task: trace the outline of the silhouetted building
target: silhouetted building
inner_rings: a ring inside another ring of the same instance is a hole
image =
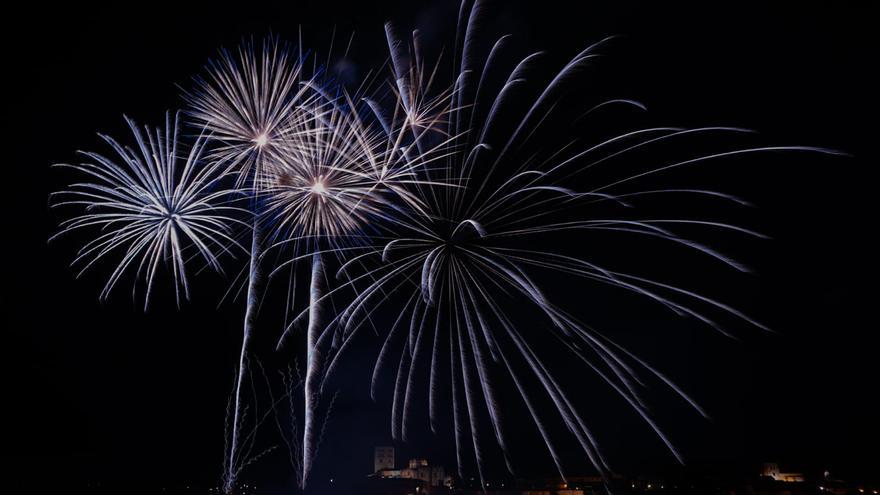
[[[446,475],[444,467],[439,465],[432,465],[425,459],[411,459],[408,463],[408,467],[400,469],[380,469],[376,471],[375,475],[380,478],[399,479],[409,479],[420,480],[424,482],[426,486],[432,487],[436,487],[445,485],[449,479]]]
[[[772,478],[773,480],[787,482],[804,482],[805,478],[803,473],[795,472],[780,472],[778,465],[774,463],[764,463],[762,469],[762,476]]]
[[[395,452],[394,447],[386,446],[375,447],[374,454],[374,472],[387,469],[393,469],[395,466]]]
[[[432,465],[427,459],[421,458],[409,460],[406,467],[398,469],[395,466],[395,452],[393,447],[382,446],[374,448],[374,465],[375,471],[361,488],[360,493],[382,493],[386,495],[401,494],[435,493],[439,491],[446,491],[451,486],[452,478],[446,475],[443,465]]]

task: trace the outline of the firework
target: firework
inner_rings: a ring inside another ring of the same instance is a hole
[[[272,274],[290,266],[292,281],[297,263],[305,258],[311,263],[309,318],[305,341],[304,420],[299,485],[305,488],[317,448],[316,412],[320,398],[318,387],[326,350],[316,346],[324,328],[322,299],[326,290],[324,254],[330,253],[339,260],[347,250],[357,249],[357,239],[363,237],[369,220],[382,215],[392,197],[418,210],[418,199],[405,187],[420,180],[414,171],[427,163],[432,151],[422,149],[415,159],[407,159],[412,153],[403,148],[410,125],[396,133],[396,139],[389,139],[389,127],[361,118],[360,98],[321,82],[320,73],[305,76],[302,52],[297,60],[290,57],[289,50],[275,40],[267,40],[259,53],[250,45],[239,50],[237,59],[225,52],[220,61],[210,63],[207,77],[197,79],[197,90],[186,97],[194,121],[212,131],[217,144],[210,152],[235,165],[238,187],[250,192],[253,218],[246,313],[232,428],[224,485],[228,491],[234,485],[240,438],[241,386],[246,372],[247,354],[261,294],[262,267],[269,249],[289,248],[291,259],[271,268]]]
[[[273,39],[220,53],[186,96],[189,119],[202,133],[188,149],[178,144],[178,119],[167,117],[164,129],[141,129],[128,120],[137,145],[130,149],[103,135],[116,156],[83,153],[91,162],[66,166],[90,178],[54,195],[54,205],[85,206],[83,214],[63,222],[59,235],[91,228],[97,232],[73,260],[84,272],[102,259],[119,258],[100,295],[105,299],[127,271],[143,282],[145,310],[161,266],[169,265],[177,301],[190,296],[185,265],[196,258],[220,272],[220,256],[235,247],[248,253],[246,306],[223,476],[224,491],[233,492],[242,469],[263,455],[252,456],[256,429],[243,433],[250,346],[266,278],[290,268],[291,288],[301,261],[309,265],[309,305],[284,326],[279,348],[304,320],[303,437],[288,444],[300,487],[305,489],[323,430],[316,416],[323,391],[359,329],[370,326],[385,335],[374,369],[371,392],[376,399],[382,369],[395,369],[391,419],[393,437],[406,440],[412,431],[414,403],[426,394],[430,430],[439,432],[441,396],[449,384],[458,470],[463,475],[471,451],[482,481],[489,445],[498,446],[512,474],[510,438],[498,400],[497,376],[509,377],[562,477],[566,476],[550,423],[560,419],[598,473],[610,472],[597,440],[541,349],[552,344],[596,374],[652,428],[678,461],[683,459],[649,412],[643,392],[646,376],[661,381],[704,417],[707,412],[665,375],[558,304],[545,274],[632,293],[730,336],[717,314],[766,330],[765,326],[735,308],[689,288],[599,263],[586,248],[601,237],[630,236],[621,253],[642,240],[666,242],[744,272],[745,265],[681,232],[687,229],[721,230],[762,239],[760,232],[709,219],[639,214],[642,199],[669,197],[746,204],[737,197],[709,189],[645,186],[646,181],[678,169],[766,151],[830,151],[798,146],[735,148],[619,171],[610,169],[623,158],[680,139],[712,133],[743,134],[738,128],[641,128],[596,139],[568,132],[584,120],[614,107],[644,110],[643,104],[624,98],[584,104],[572,82],[596,56],[604,41],[582,50],[542,85],[535,76],[545,56],[539,52],[511,59],[509,36],[498,38],[483,57],[478,26],[484,13],[480,0],[462,2],[449,80],[442,76],[441,63],[427,64],[417,31],[404,43],[387,23],[391,76],[387,91],[350,93],[329,83],[316,65],[308,72],[304,54]],[[232,231],[238,224],[250,229],[250,249],[239,246]],[[376,329],[373,316],[387,310],[395,316],[390,328]],[[297,389],[292,372],[285,376],[287,402]],[[343,309],[330,313],[327,303],[348,294]],[[244,198],[247,209],[229,202]],[[550,410],[536,407],[549,398]],[[587,240],[573,249],[577,235]],[[270,264],[269,250],[281,262]]]
[[[374,146],[369,136],[356,123],[356,119],[339,108],[335,100],[301,105],[297,110],[308,117],[289,120],[287,137],[276,146],[276,155],[265,164],[258,187],[265,200],[267,221],[274,225],[272,247],[279,248],[290,245],[294,260],[282,264],[278,269],[289,265],[293,268],[304,252],[311,264],[309,291],[309,320],[305,335],[304,415],[302,446],[302,471],[298,474],[301,487],[306,486],[317,449],[317,411],[320,395],[317,385],[324,362],[324,354],[316,345],[326,317],[324,307],[320,300],[328,288],[324,269],[324,253],[339,255],[347,248],[342,246],[357,238],[370,216],[377,214],[382,202],[372,172]]]
[[[368,226],[375,221],[394,222],[389,214],[399,202],[420,211],[421,203],[408,187],[429,184],[419,177],[419,170],[440,157],[435,156],[437,146],[414,153],[407,152],[405,146],[415,148],[410,126],[395,131],[381,123],[371,123],[361,117],[355,98],[342,91],[339,97],[330,97],[328,92],[318,91],[318,95],[308,103],[298,106],[297,111],[310,117],[290,119],[283,139],[277,143],[272,159],[265,162],[257,187],[265,201],[267,222],[274,224],[272,248],[289,247],[293,255],[290,260],[280,264],[273,273],[306,258],[311,264],[308,316],[306,335],[306,370],[304,388],[304,423],[301,485],[305,487],[317,449],[318,435],[316,418],[325,364],[339,349],[326,345],[329,335],[335,335],[332,324],[328,327],[324,301],[328,288],[324,257],[328,255],[342,265],[358,262],[349,256],[364,248],[364,241],[378,232]],[[282,342],[293,326],[289,325],[282,337]]]
[[[164,128],[139,128],[135,122],[125,118],[136,144],[133,148],[121,144],[110,136],[100,135],[115,153],[109,157],[93,152],[81,152],[89,161],[77,164],[58,164],[86,176],[89,181],[76,183],[52,196],[53,206],[82,206],[85,212],[61,223],[61,230],[55,237],[82,229],[92,229],[96,235],[80,249],[73,263],[81,266],[80,275],[102,260],[114,258],[119,260],[101,292],[101,298],[106,298],[126,272],[133,271],[144,284],[144,310],[148,308],[154,283],[161,266],[169,264],[177,301],[189,297],[190,289],[185,267],[192,258],[199,257],[214,270],[223,271],[218,258],[238,244],[231,235],[240,209],[228,203],[235,193],[218,185],[225,172],[222,162],[205,163],[202,157],[206,140],[201,135],[187,151],[179,139],[178,118],[167,115]]]
[[[222,49],[220,58],[209,61],[205,76],[195,77],[195,90],[183,94],[189,108],[187,114],[193,122],[211,132],[213,140],[219,144],[212,149],[212,153],[222,156],[227,161],[238,162],[239,185],[249,185],[262,162],[261,157],[272,152],[275,144],[284,138],[296,106],[302,103],[304,93],[308,91],[301,52],[298,58],[293,57],[289,47],[275,39],[267,38],[259,49],[252,43],[243,44],[237,51],[237,55]]]
[[[574,356],[612,388],[654,431],[678,461],[683,459],[649,412],[642,394],[643,374],[651,375],[667,385],[700,414],[707,415],[693,399],[656,369],[551,301],[534,275],[549,271],[628,292],[653,300],[678,315],[689,316],[729,335],[708,313],[721,312],[765,330],[765,326],[732,307],[686,288],[598,265],[582,251],[571,253],[555,234],[628,234],[637,238],[657,239],[679,245],[744,272],[746,267],[712,248],[675,232],[680,226],[727,230],[760,238],[761,234],[732,224],[687,218],[642,218],[632,214],[640,197],[672,195],[744,203],[737,198],[717,191],[679,188],[638,189],[639,179],[728,157],[779,150],[829,152],[823,149],[795,146],[740,148],[690,158],[590,181],[590,171],[646,147],[701,133],[743,133],[742,129],[720,127],[688,129],[665,127],[638,129],[585,145],[543,131],[569,128],[573,122],[555,122],[568,114],[557,109],[568,84],[596,55],[603,41],[582,51],[553,75],[548,84],[536,88],[525,76],[533,72],[542,54],[534,53],[503,69],[508,37],[499,38],[482,61],[473,52],[483,6],[478,2],[463,2],[451,90],[440,92],[437,101],[427,97],[434,74],[426,75],[417,35],[405,44],[386,25],[397,106],[384,114],[379,104],[371,105],[381,120],[402,118],[416,142],[426,134],[443,135],[444,166],[419,168],[421,179],[410,191],[423,208],[401,210],[358,258],[360,271],[348,266],[338,273],[348,281],[312,302],[316,304],[345,287],[358,287],[349,305],[327,324],[342,347],[385,306],[397,317],[388,332],[374,368],[372,392],[375,399],[381,370],[396,366],[391,419],[393,437],[406,440],[411,426],[412,404],[418,394],[419,368],[427,367],[428,412],[431,429],[437,433],[444,373],[450,377],[453,428],[459,469],[462,476],[468,450],[472,451],[481,480],[484,476],[485,448],[492,441],[501,449],[509,472],[514,472],[493,376],[505,372],[516,387],[562,477],[566,474],[548,425],[553,416],[560,419],[596,470],[605,476],[610,469],[591,430],[553,371],[542,359],[536,343],[551,341]],[[545,333],[517,324],[512,316],[527,312],[523,300],[544,319]],[[637,101],[616,98],[588,106],[578,119],[612,105],[644,109]],[[553,413],[536,408],[541,396],[554,405]],[[339,352],[329,362],[325,381],[340,362]],[[487,436],[479,426],[482,417],[487,415],[492,432]],[[506,74],[498,84],[491,80],[499,74]],[[418,146],[407,148],[414,155]]]
[[[212,154],[233,165],[232,169],[237,175],[236,186],[249,194],[251,210],[251,238],[247,271],[247,290],[243,332],[233,406],[232,432],[225,458],[224,489],[228,492],[234,488],[241,465],[245,463],[240,451],[243,405],[242,389],[247,373],[248,353],[263,287],[260,261],[264,246],[263,229],[260,221],[262,213],[257,187],[263,183],[260,179],[264,164],[271,161],[291,122],[298,118],[309,119],[314,117],[297,110],[308,87],[305,83],[301,53],[299,58],[293,58],[288,47],[273,39],[265,39],[259,50],[252,44],[246,44],[239,48],[236,56],[227,51],[222,51],[220,59],[209,63],[205,76],[195,78],[195,91],[183,95],[189,106],[188,114],[193,122],[212,132]]]
[[[382,199],[376,194],[375,160],[376,146],[373,139],[352,122],[352,118],[329,104],[313,106],[310,112],[315,117],[307,119],[298,119],[291,123],[295,137],[286,139],[277,146],[277,157],[267,162],[258,187],[265,197],[267,215],[279,233],[282,242],[316,242],[322,238],[338,240],[360,231],[370,216],[378,214]],[[296,247],[293,251],[302,252],[303,248]]]

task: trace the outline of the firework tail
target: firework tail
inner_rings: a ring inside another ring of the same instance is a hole
[[[306,337],[306,371],[304,395],[304,409],[303,456],[302,488],[306,487],[315,452],[318,434],[316,416],[319,399],[322,378],[321,373],[323,366],[323,355],[317,344],[323,327],[322,311],[323,305],[322,297],[326,291],[326,280],[322,256],[318,250],[312,257],[312,267],[310,289],[309,321]]]
[[[242,388],[247,372],[247,357],[251,336],[255,323],[259,306],[260,272],[259,262],[261,247],[261,230],[258,223],[258,217],[255,213],[253,223],[249,267],[246,309],[243,326],[243,333],[235,392],[232,434],[228,453],[227,472],[225,478],[224,488],[227,493],[234,489],[236,474],[236,461],[238,454],[241,425],[242,397]]]

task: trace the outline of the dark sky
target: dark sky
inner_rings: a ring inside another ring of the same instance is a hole
[[[877,477],[876,449],[880,442],[872,396],[877,393],[877,341],[871,285],[875,271],[870,167],[875,166],[876,90],[873,16],[861,2],[675,2],[590,2],[580,10],[556,0],[537,2],[495,2],[491,29],[514,32],[526,45],[570,56],[590,41],[612,34],[623,34],[600,66],[601,88],[646,103],[655,122],[677,125],[724,124],[758,129],[765,142],[832,147],[853,154],[853,158],[783,155],[740,161],[705,179],[758,205],[741,219],[773,237],[772,241],[730,247],[754,266],[757,274],[735,279],[711,275],[706,287],[772,325],[778,336],[744,331],[740,342],[719,338],[708,330],[623,303],[602,303],[594,321],[666,371],[705,404],[714,419],[708,423],[672,404],[660,415],[691,465],[739,471],[766,460],[808,470],[829,468],[843,476]],[[229,7],[140,4],[97,8],[24,6],[22,12],[6,19],[8,124],[5,162],[7,215],[4,307],[2,463],[15,469],[14,479],[37,482],[55,479],[209,483],[217,479],[223,446],[223,412],[231,385],[240,329],[241,301],[217,305],[223,280],[207,278],[180,312],[166,299],[144,315],[122,289],[105,304],[97,300],[102,280],[94,275],[74,281],[72,243],[46,244],[60,217],[47,209],[47,194],[63,185],[49,164],[73,159],[76,149],[101,149],[95,132],[123,133],[122,115],[157,124],[166,110],[180,107],[179,90],[221,46],[233,46],[244,37],[274,34],[294,41],[299,24],[313,46],[321,51],[334,24],[340,33],[357,32],[353,57],[359,71],[384,61],[382,22],[392,20],[402,27],[418,26],[437,45],[451,39],[454,11],[443,2],[288,2],[244,3]],[[377,351],[375,339],[360,342],[339,382],[341,393],[316,477],[358,478],[372,468],[372,446],[390,442],[387,402],[372,405],[367,394],[369,364]],[[672,461],[646,429],[625,415],[606,389],[583,388],[610,459],[622,471],[661,471]],[[449,464],[451,438],[441,437],[401,447],[406,453],[431,455]],[[522,462],[546,463],[543,452],[521,453]],[[282,484],[284,475],[266,474],[273,484]],[[677,260],[683,273],[697,268]]]

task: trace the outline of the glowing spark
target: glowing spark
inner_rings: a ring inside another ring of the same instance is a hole
[[[323,181],[320,177],[319,179],[316,179],[310,189],[311,193],[319,195],[326,194],[327,190]]]

